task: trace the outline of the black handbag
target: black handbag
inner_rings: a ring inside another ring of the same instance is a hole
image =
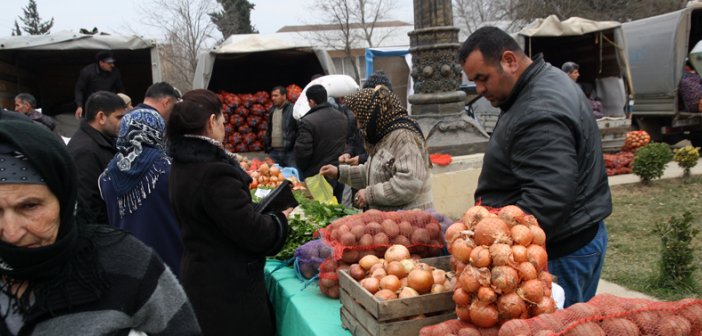
[[[257,204],[254,205],[256,211],[260,213],[281,212],[289,208],[294,208],[300,204],[295,199],[292,190],[292,185],[290,181],[284,180],[280,185],[273,190]]]

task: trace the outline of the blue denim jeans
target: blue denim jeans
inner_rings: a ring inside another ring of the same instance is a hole
[[[294,151],[293,153],[292,151],[288,152],[284,151],[275,149],[271,149],[268,155],[278,164],[283,167],[296,167]]]
[[[598,285],[607,247],[608,239],[608,234],[605,226],[604,221],[600,221],[598,231],[596,235],[592,241],[583,247],[570,254],[548,262],[548,268],[549,272],[557,276],[557,283],[565,290],[565,303],[564,308],[579,302],[587,302],[595,295]]]

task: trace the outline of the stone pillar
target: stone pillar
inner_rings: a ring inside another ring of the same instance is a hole
[[[411,105],[412,116],[418,121],[426,138],[431,152],[441,152],[456,155],[462,155],[485,151],[488,136],[473,118],[469,117],[464,111],[466,96],[463,91],[458,90],[461,83],[462,69],[457,62],[457,55],[460,44],[458,40],[459,29],[453,26],[452,2],[448,0],[414,0],[414,10],[415,30],[409,33],[412,58],[411,75],[414,81],[414,94],[408,98]]]

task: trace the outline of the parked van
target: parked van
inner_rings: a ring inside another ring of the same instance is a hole
[[[702,3],[692,3],[688,8],[668,13],[625,23],[622,26],[626,39],[628,54],[635,91],[635,103],[632,115],[635,126],[650,133],[654,141],[672,140],[677,141],[681,135],[686,137],[691,133],[702,133],[702,114],[684,111],[678,92],[678,86],[682,76],[684,62],[693,48],[702,38]]]

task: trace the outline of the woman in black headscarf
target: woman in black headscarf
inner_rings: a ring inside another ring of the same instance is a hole
[[[338,168],[332,165],[323,166],[319,173],[330,178],[336,178],[341,182],[359,190],[354,199],[355,205],[362,208],[366,207],[386,211],[405,209],[427,209],[432,207],[429,156],[424,137],[418,124],[410,117],[396,95],[383,85],[379,85],[374,88],[366,88],[346,97],[345,102],[355,115],[359,129],[364,139],[369,158],[366,164],[355,166],[341,164]]]
[[[51,133],[39,126],[19,121],[0,121],[0,316],[0,335],[126,335],[132,330],[144,332],[150,335],[198,335],[200,332],[192,310],[182,289],[173,275],[152,251],[130,236],[109,227],[94,225],[76,226],[74,216],[77,188],[75,167],[63,144],[59,143]]]

